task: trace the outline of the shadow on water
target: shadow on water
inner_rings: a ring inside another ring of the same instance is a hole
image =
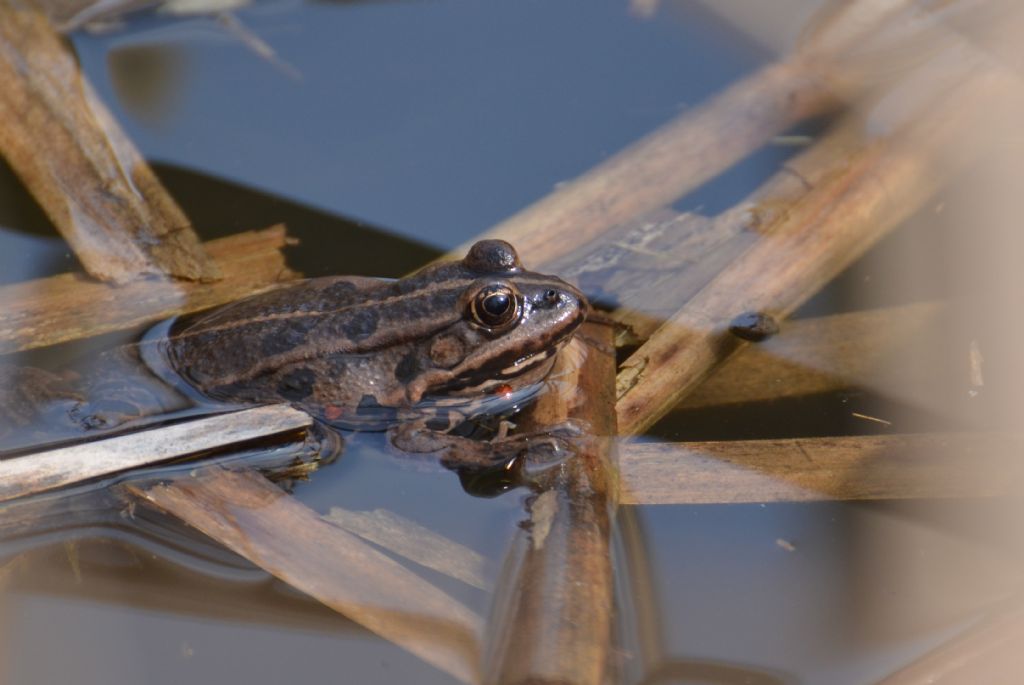
[[[439,256],[438,250],[366,222],[329,213],[291,200],[192,170],[174,166],[157,164],[155,171],[181,205],[205,240],[231,235],[242,231],[262,228],[280,222],[286,224],[289,235],[297,240],[297,245],[285,250],[289,266],[308,277],[344,274],[383,277],[399,277]]]
[[[285,223],[291,236],[297,240],[297,245],[285,251],[289,266],[309,277],[340,274],[398,277],[438,256],[437,250],[365,222],[328,213],[288,199],[189,169],[157,164],[154,169],[190,218],[205,241],[244,231],[264,228],[276,223]],[[7,165],[0,160],[0,237],[4,249],[0,251],[0,285],[81,269],[78,261],[59,237],[46,216]]]

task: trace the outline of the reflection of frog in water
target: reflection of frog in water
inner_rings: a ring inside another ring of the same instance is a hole
[[[71,392],[65,387],[67,379],[43,370],[0,368],[0,382],[15,389],[0,411],[0,421],[25,422],[31,414],[76,425],[84,430],[108,428],[137,416],[178,408],[183,397],[246,404],[290,403],[329,425],[349,429],[379,430],[393,426],[392,441],[407,451],[445,451],[452,461],[460,459],[451,446],[464,443],[452,435],[446,442],[436,434],[468,418],[502,412],[526,398],[551,368],[553,356],[584,320],[588,307],[581,293],[560,279],[523,270],[513,247],[500,240],[476,242],[464,260],[431,266],[396,282],[358,277],[330,277],[304,281],[180,319],[162,328],[166,335],[150,335],[141,343],[110,355]],[[158,385],[152,377],[134,389],[102,369],[138,363],[140,358],[162,382]]]

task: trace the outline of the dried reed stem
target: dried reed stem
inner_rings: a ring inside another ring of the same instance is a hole
[[[482,590],[492,590],[492,584],[486,559],[475,551],[417,523],[388,510],[359,511],[333,507],[323,518],[334,525],[420,565],[461,581]]]
[[[1022,436],[987,433],[889,435],[686,443],[629,443],[620,447],[620,497],[622,504],[698,504],[752,502],[1018,496],[1024,488],[1024,472],[1015,457],[1024,445]]]
[[[149,273],[205,282],[220,277],[216,264],[206,256],[190,222],[82,76],[75,57],[41,10],[23,0],[2,0],[0,10],[0,151],[68,242],[88,272],[98,279],[124,284]]]
[[[957,368],[944,357],[938,344],[949,329],[952,308],[945,302],[925,302],[907,305],[796,320],[785,325],[779,335],[757,345],[748,346],[725,362],[679,406],[685,409],[777,400],[858,387],[927,406],[934,399],[935,383],[943,374],[935,372],[941,360],[950,373],[957,374]]]
[[[797,58],[768,66],[748,76],[705,103],[685,113],[488,231],[486,236],[503,238],[515,244],[526,264],[541,266],[587,245],[611,227],[667,205],[716,176],[757,149],[772,136],[803,119],[825,113],[837,105],[824,86],[814,63]],[[464,254],[468,244],[456,249],[453,254]]]
[[[776,220],[761,230],[761,236],[750,248],[728,266],[659,329],[624,365],[619,374],[617,411],[620,431],[627,436],[643,432],[705,378],[713,366],[740,347],[740,341],[728,331],[729,324],[742,313],[758,312],[782,319],[913,211],[936,187],[939,180],[920,149],[881,139],[867,145],[851,157],[834,159],[826,164],[832,173],[822,175],[824,179]]]
[[[465,683],[478,683],[479,640],[482,630],[481,619],[461,603],[361,540],[333,525],[258,474],[249,470],[235,471],[212,467],[146,489],[131,486],[132,493],[181,519],[268,572]]]
[[[544,478],[544,484],[528,506],[530,518],[513,541],[498,588],[490,626],[491,634],[485,656],[485,683],[513,684],[532,682],[599,685],[605,681],[610,651],[613,588],[610,554],[610,528],[617,488],[612,463],[615,431],[613,405],[614,358],[576,340],[573,345],[587,354],[581,366],[563,355],[555,372],[557,390],[543,395],[534,411],[532,428],[549,428],[570,419],[584,424],[583,436],[572,440],[575,453]],[[608,327],[588,325],[583,335],[609,349],[612,335]]]
[[[0,460],[0,502],[37,493],[120,472],[260,438],[301,430],[311,425],[312,419],[303,412],[282,405],[256,408],[118,436],[99,441],[81,443],[71,446]]]
[[[201,309],[234,300],[299,275],[287,268],[281,250],[288,242],[284,225],[277,225],[266,229],[242,233],[209,242],[206,247],[224,278],[216,283],[195,284],[154,280],[142,280],[118,287],[92,281],[77,274],[69,273],[0,287],[0,354],[41,347],[129,328],[176,314]]]

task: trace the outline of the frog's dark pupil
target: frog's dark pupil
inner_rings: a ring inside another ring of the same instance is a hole
[[[510,296],[506,293],[495,293],[487,296],[483,303],[483,309],[489,315],[498,318],[507,313],[510,305]]]
[[[488,328],[495,328],[504,326],[514,321],[517,315],[518,307],[515,293],[509,287],[496,285],[488,287],[479,292],[475,298],[471,310],[472,316],[477,323]]]

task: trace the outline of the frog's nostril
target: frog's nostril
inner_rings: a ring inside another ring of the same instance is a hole
[[[546,304],[551,305],[555,305],[559,299],[559,295],[557,291],[553,289],[548,289],[544,294],[544,300]]]

